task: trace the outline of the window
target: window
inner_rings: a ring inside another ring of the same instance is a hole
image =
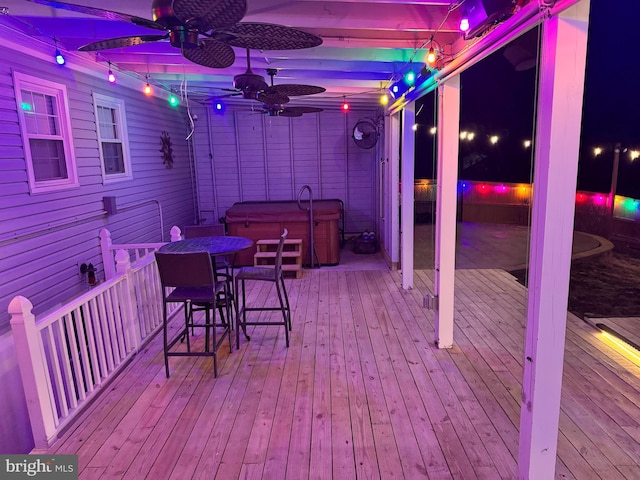
[[[75,187],[79,186],[75,160],[69,110],[65,86],[38,78],[14,72],[14,85],[24,147],[30,192],[39,193]]]
[[[93,94],[100,154],[104,183],[132,178],[132,174],[129,154],[124,101],[95,93]]]

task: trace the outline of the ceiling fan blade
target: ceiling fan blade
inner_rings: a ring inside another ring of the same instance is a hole
[[[301,115],[305,113],[316,113],[321,112],[324,110],[322,108],[305,106],[292,106],[288,107],[285,107],[284,112],[291,113],[298,113]]]
[[[144,18],[117,12],[91,7],[56,1],[40,0],[27,0],[31,2],[55,8],[101,17],[112,20],[117,20],[125,22],[129,22],[141,26],[161,30],[165,30],[165,27],[154,21]]]
[[[217,32],[213,31],[213,36],[232,46],[258,50],[289,50],[309,48],[317,46],[322,44],[322,39],[312,34],[296,29],[276,24],[258,23],[238,23],[230,27],[222,29]]]
[[[98,41],[79,47],[78,51],[94,51],[121,48],[163,40],[169,37],[169,33],[164,35],[152,35],[138,36],[120,37]]]
[[[322,93],[326,91],[326,89],[322,87],[308,85],[296,84],[280,84],[278,85],[274,85],[265,90],[266,93],[274,92],[280,94],[288,96],[295,96],[310,95]]]
[[[211,68],[226,68],[232,65],[235,60],[235,53],[231,47],[217,40],[209,39],[205,39],[199,44],[198,48],[184,49],[182,53],[184,57],[193,62]]]
[[[267,92],[266,90],[257,93],[256,99],[264,104],[269,105],[274,105],[288,103],[290,99],[285,95],[283,95],[277,92]]]
[[[199,25],[202,31],[207,31],[232,26],[239,22],[245,16],[247,9],[246,0],[221,0],[213,1],[191,0],[173,0],[173,11],[178,18],[185,23]]]
[[[286,117],[299,117],[303,115],[303,113],[294,111],[290,111],[289,109],[284,109],[277,114],[277,116]]]

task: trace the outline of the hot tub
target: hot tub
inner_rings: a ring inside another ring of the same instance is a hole
[[[302,246],[303,264],[309,264],[309,258],[308,254],[310,230],[309,211],[300,209],[295,201],[270,201],[268,202],[242,202],[236,203],[226,211],[225,221],[228,235],[240,236],[249,238],[255,242],[262,239],[277,239],[286,227],[290,239],[298,238],[302,239]],[[340,260],[341,232],[343,221],[343,202],[339,200],[313,200],[314,220],[314,244],[318,257],[318,262],[322,265],[338,265]],[[253,256],[256,250],[255,244],[252,248],[238,253],[235,265],[253,265]],[[307,201],[302,205],[308,205]]]

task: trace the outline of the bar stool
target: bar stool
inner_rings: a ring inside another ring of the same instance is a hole
[[[240,268],[235,275],[236,311],[236,338],[237,348],[239,348],[239,331],[241,327],[246,339],[251,340],[246,330],[246,325],[281,325],[285,327],[285,332],[286,346],[289,347],[289,332],[291,329],[291,317],[289,301],[284,281],[282,269],[282,255],[284,244],[288,231],[285,229],[282,234],[277,248],[274,267],[254,266],[248,266]],[[278,298],[279,306],[275,307],[269,306],[247,306],[246,301],[246,281],[261,281],[272,282],[275,284]],[[247,321],[246,313],[253,311],[282,311],[282,321]],[[242,303],[240,307],[238,306],[241,295]],[[240,283],[243,288],[239,289]]]

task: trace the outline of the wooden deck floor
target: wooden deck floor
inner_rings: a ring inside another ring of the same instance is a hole
[[[402,292],[397,271],[334,271],[324,268],[305,272],[301,280],[287,280],[293,309],[292,346],[285,348],[283,331],[278,327],[254,327],[250,343],[242,341],[240,350],[222,349],[219,378],[213,379],[211,358],[171,358],[171,379],[164,377],[160,338],[155,338],[108,387],[49,451],[79,455],[80,478],[171,479],[326,479],[424,478],[437,479],[517,479],[517,453],[526,290],[503,270],[458,270],[457,277],[455,348],[441,351],[433,346],[433,312],[422,309],[422,295],[432,284],[432,271],[416,271],[416,289]],[[569,314],[556,479],[640,479],[640,368],[600,340],[593,327]],[[256,287],[251,296],[260,300],[274,292]]]

